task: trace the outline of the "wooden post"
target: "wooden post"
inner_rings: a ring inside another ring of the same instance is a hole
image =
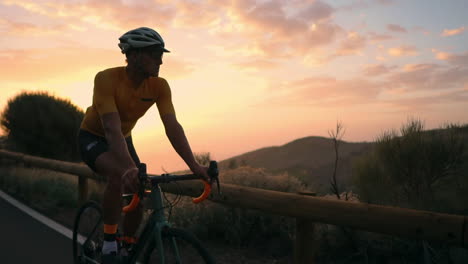
[[[86,177],[82,176],[78,176],[79,180],[78,181],[78,206],[80,206],[87,201],[88,197],[88,180]]]
[[[296,218],[296,236],[294,250],[294,264],[310,264],[314,263],[314,258],[317,246],[315,241],[314,234],[315,224],[310,220],[303,218]],[[312,196],[316,196],[316,193],[310,192],[298,192],[302,195]]]

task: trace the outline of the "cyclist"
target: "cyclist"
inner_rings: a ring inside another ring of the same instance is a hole
[[[116,239],[116,233],[121,211],[121,198],[122,191],[126,193],[137,192],[138,188],[138,171],[137,167],[140,162],[132,141],[131,132],[137,121],[152,105],[156,104],[168,138],[176,151],[194,174],[202,176],[208,181],[207,167],[201,166],[196,162],[182,127],[177,120],[171,97],[171,91],[167,81],[159,76],[159,69],[162,62],[163,54],[169,52],[165,47],[163,39],[155,30],[145,27],[142,27],[129,31],[121,36],[119,46],[122,52],[126,57],[127,66],[107,69],[96,74],[94,81],[93,103],[87,110],[81,125],[78,138],[82,159],[92,170],[101,175],[105,176],[107,183],[102,200],[104,228],[104,242],[102,250],[102,263],[118,263],[119,257]],[[142,209],[141,206],[136,210],[125,215],[123,222],[123,236],[128,240],[132,240],[142,218]]]

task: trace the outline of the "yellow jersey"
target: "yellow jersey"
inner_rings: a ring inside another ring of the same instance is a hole
[[[122,132],[125,137],[129,136],[138,119],[143,116],[152,105],[156,103],[160,116],[167,114],[176,114],[172,103],[170,87],[165,79],[158,77],[150,77],[144,80],[140,86],[135,89],[128,76],[124,67],[117,67],[102,71],[96,74],[94,82],[94,88],[92,105],[87,108],[84,118],[81,124],[81,128],[96,135],[104,137],[105,134],[100,117],[104,114],[114,112],[118,112],[121,122],[121,128]]]

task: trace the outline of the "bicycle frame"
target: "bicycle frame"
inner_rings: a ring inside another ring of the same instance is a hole
[[[159,175],[148,175],[146,172],[146,164],[142,163],[139,166],[139,175],[141,183],[139,192],[133,195],[132,200],[129,205],[123,208],[123,212],[129,212],[135,209],[140,201],[140,198],[149,197],[153,211],[146,222],[137,242],[128,259],[125,264],[133,264],[137,263],[137,258],[146,252],[145,246],[150,246],[155,248],[159,254],[159,264],[165,264],[165,259],[163,241],[163,233],[165,229],[171,227],[166,218],[164,211],[165,207],[164,205],[163,194],[160,187],[160,183],[168,183],[173,181],[192,180],[201,179],[201,177],[194,174],[176,175],[165,174]],[[218,170],[216,161],[211,161],[207,173],[211,177],[211,181],[216,180],[218,187],[218,192],[220,193],[218,174]],[[195,203],[199,203],[207,198],[211,191],[211,183],[204,181],[204,191],[201,196],[192,200]],[[181,259],[178,246],[175,237],[170,236],[173,240],[169,242],[174,255],[176,263],[180,263]],[[86,260],[98,264],[94,258],[83,255],[82,257]],[[150,187],[146,184],[149,182],[151,187],[148,195],[144,187]],[[96,231],[98,226],[97,224],[92,232],[93,235]],[[97,223],[102,223],[102,213],[100,218]],[[91,236],[82,245],[86,244]],[[149,243],[154,241],[154,245]]]
[[[170,227],[169,223],[166,219],[164,212],[164,205],[161,188],[158,183],[151,188],[151,194],[149,195],[151,202],[153,210],[154,210],[150,216],[144,228],[128,263],[128,264],[132,264],[136,263],[137,257],[143,253],[144,247],[146,245],[154,238],[156,243],[156,247],[160,253],[159,255],[160,263],[164,264],[165,262],[162,239],[162,230],[166,227]],[[180,261],[180,257],[178,251],[176,241],[172,240],[172,246],[174,251],[178,262]]]

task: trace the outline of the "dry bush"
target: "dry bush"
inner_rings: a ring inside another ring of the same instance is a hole
[[[0,169],[0,187],[1,189],[37,209],[44,210],[53,213],[61,210],[61,208],[74,208],[77,206],[78,190],[78,177],[74,175],[38,168],[10,167],[4,167]],[[99,197],[102,189],[101,184],[89,182],[89,192],[91,197]]]
[[[0,185],[3,190],[28,204],[40,209],[47,209],[65,207],[72,207],[76,206],[76,201],[77,189],[76,184],[77,180],[70,176],[64,176],[64,174],[40,169],[25,168],[19,167],[14,167],[10,168],[2,168],[2,176],[0,179]]]
[[[281,216],[273,215],[256,210],[252,210],[237,208],[233,208],[210,202],[205,202],[199,205],[194,205],[189,198],[184,197],[177,205],[173,211],[170,221],[176,225],[190,230],[203,240],[209,240],[227,244],[238,248],[255,247],[257,251],[267,255],[279,257],[291,254],[292,250],[292,243],[295,230],[295,219]],[[268,173],[263,169],[247,167],[241,167],[231,170],[221,171],[220,176],[221,182],[257,188],[287,192],[294,192],[303,191],[304,187],[299,180],[286,174],[276,175],[272,175]],[[169,199],[175,199],[172,194]]]

